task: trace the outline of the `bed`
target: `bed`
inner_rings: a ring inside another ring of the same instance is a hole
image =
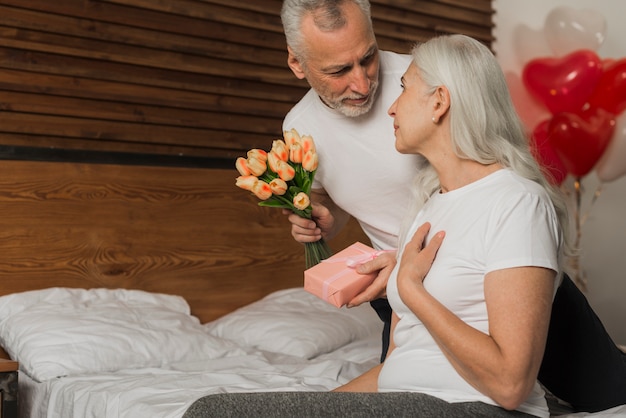
[[[19,361],[19,408],[21,417],[181,417],[195,401],[211,394],[238,392],[327,391],[349,380],[378,363],[382,324],[369,306],[341,310],[305,292],[302,287],[304,259],[303,248],[292,240],[286,221],[278,211],[256,206],[256,199],[234,186],[236,170],[38,161],[1,161],[0,172],[0,338],[4,357]],[[336,251],[365,238],[354,222],[342,235],[330,243]],[[626,412],[625,406],[594,415],[607,417]]]
[[[371,309],[339,310],[303,291],[304,248],[292,240],[287,222],[278,211],[257,206],[258,200],[233,184],[237,173],[234,167],[218,169],[6,160],[0,164],[0,337],[5,356],[19,361],[19,405],[22,417],[148,417],[180,417],[188,405],[204,394],[229,391],[327,390],[369,368],[378,355],[381,324]],[[364,237],[354,225],[335,244],[338,249]]]

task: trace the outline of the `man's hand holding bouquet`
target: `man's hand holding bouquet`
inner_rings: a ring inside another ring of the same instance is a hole
[[[284,132],[284,139],[277,139],[273,141],[271,150],[267,152],[261,149],[251,149],[247,154],[247,158],[239,157],[236,161],[236,167],[240,175],[236,180],[236,186],[251,192],[260,199],[259,205],[263,206],[289,209],[299,216],[310,219],[312,210],[310,199],[311,188],[318,163],[318,159],[313,138],[307,135],[300,136],[295,129]],[[332,252],[325,241],[322,239],[316,242],[305,243],[305,256],[307,269],[317,264],[322,260],[331,256]]]

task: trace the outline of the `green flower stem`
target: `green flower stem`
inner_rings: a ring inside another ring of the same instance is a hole
[[[318,264],[323,260],[329,258],[332,254],[332,250],[323,238],[315,242],[305,243],[305,262],[306,270]]]
[[[269,199],[258,203],[259,206],[289,209],[298,215],[304,218],[308,219],[312,219],[311,213],[313,208],[310,206],[304,210],[297,209],[293,204],[293,198],[290,200],[282,196],[278,196],[274,195]]]

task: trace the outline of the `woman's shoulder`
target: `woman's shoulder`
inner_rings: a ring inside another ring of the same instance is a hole
[[[533,207],[542,206],[546,205],[551,206],[551,201],[548,193],[542,185],[532,180],[526,178],[516,173],[510,169],[504,169],[491,174],[483,183],[480,187],[476,187],[473,191],[474,197],[482,202],[484,208],[491,207],[497,210],[496,212],[521,209],[528,210]]]
[[[507,185],[513,191],[517,191],[521,193],[537,194],[542,195],[547,195],[547,191],[543,185],[535,181],[522,176],[511,169],[507,169],[502,171],[505,173],[502,177],[503,181],[503,185]]]

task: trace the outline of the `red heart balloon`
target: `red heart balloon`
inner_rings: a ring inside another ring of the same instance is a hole
[[[548,139],[548,127],[551,120],[545,120],[538,124],[533,131],[530,141],[531,152],[540,165],[548,172],[546,176],[554,185],[561,185],[568,173],[567,169],[559,157],[556,151]]]
[[[615,115],[621,114],[626,108],[626,58],[605,64],[605,69],[594,91],[589,100],[590,106],[602,108],[610,112]]]
[[[548,140],[569,172],[580,178],[590,172],[598,160],[603,154],[611,139],[615,128],[616,122],[612,114],[603,109],[597,108],[591,108],[579,114],[567,113],[560,113],[554,116],[549,123],[548,130]]]
[[[590,50],[579,50],[559,58],[540,58],[532,60],[525,65],[522,75],[524,84],[533,96],[541,102],[554,114],[562,112],[576,112],[580,111],[593,92],[602,74],[602,63],[596,53]]]

